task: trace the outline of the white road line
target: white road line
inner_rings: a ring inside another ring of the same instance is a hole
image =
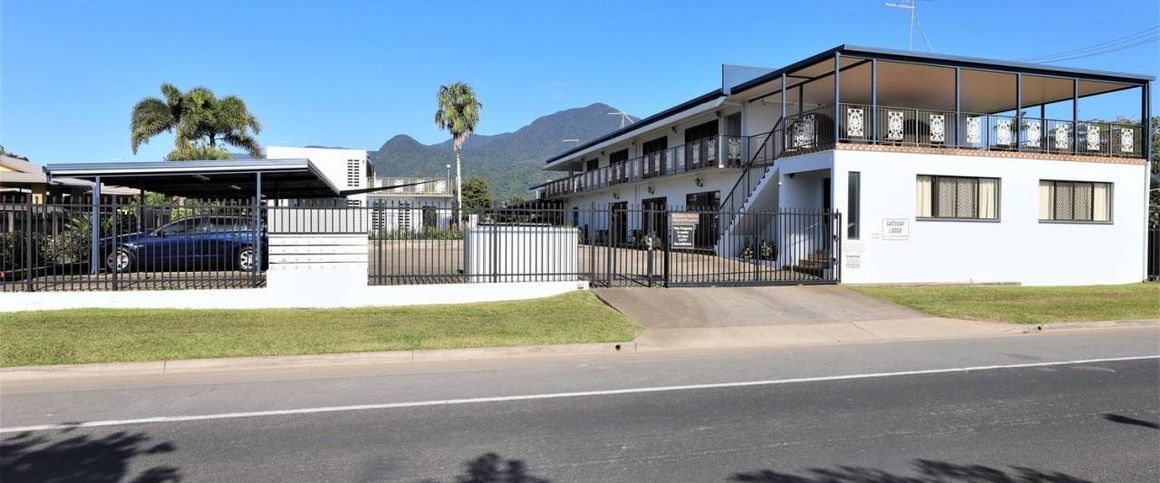
[[[0,434],[9,433],[160,423],[168,423],[247,418],[408,408],[505,402],[600,396],[730,388],[881,378],[903,376],[972,372],[993,370],[1043,367],[1160,359],[1160,355],[1140,356],[1002,365],[997,365],[876,373],[717,383],[570,392],[438,400],[293,409],[178,416],[163,416],[134,419],[97,421],[16,427],[0,428]]]

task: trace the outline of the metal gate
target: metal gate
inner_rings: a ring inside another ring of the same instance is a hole
[[[592,210],[585,213],[590,224],[580,227],[591,235],[581,245],[581,270],[587,267],[587,278],[594,287],[631,286],[695,287],[702,286],[832,284],[840,282],[840,243],[841,215],[837,213],[804,211],[757,212],[723,212],[714,210],[680,209],[633,209],[614,205],[605,210]]]

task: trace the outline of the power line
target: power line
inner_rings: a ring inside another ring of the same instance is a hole
[[[1038,63],[1055,62],[1070,60],[1104,54],[1137,46],[1160,40],[1160,26],[1155,26],[1129,35],[1087,46],[1035,57],[1020,59],[1021,61]]]

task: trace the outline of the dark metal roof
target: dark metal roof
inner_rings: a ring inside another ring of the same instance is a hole
[[[1073,77],[1090,80],[1139,84],[1155,80],[1154,76],[1058,66],[1053,65],[980,58],[869,47],[843,44],[735,86],[731,91],[735,94],[752,88],[780,77],[782,73],[789,73],[831,57],[836,53],[853,56],[891,60],[900,60],[937,65],[953,66],[1044,75]]]
[[[238,198],[252,197],[256,189],[256,173],[262,173],[262,195],[275,198],[315,198],[340,196],[341,192],[307,159],[234,159],[227,160],[51,164],[44,167],[44,171],[51,177],[64,176],[89,180],[99,177],[103,180],[110,180],[113,184],[176,196]]]
[[[545,164],[552,163],[588,149],[600,143],[632,131],[637,130],[652,124],[662,119],[692,108],[704,103],[724,96],[723,91],[719,88],[640,120],[564,152],[547,160]]]

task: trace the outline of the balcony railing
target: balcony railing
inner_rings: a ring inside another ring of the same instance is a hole
[[[714,136],[696,140],[677,146],[657,151],[557,180],[542,186],[543,198],[549,198],[602,189],[619,184],[707,169],[740,168],[749,161],[749,153],[754,151],[764,139],[764,135],[747,137],[741,136]]]
[[[1090,156],[1125,157],[1143,157],[1143,129],[1138,125],[1085,121],[1047,119],[1036,116],[1014,116],[894,107],[877,107],[854,104],[839,104],[839,142],[902,146],[941,147],[979,150],[1010,151]],[[811,111],[787,117],[787,126],[785,154],[801,151],[827,149],[834,144],[833,106],[824,106]]]

